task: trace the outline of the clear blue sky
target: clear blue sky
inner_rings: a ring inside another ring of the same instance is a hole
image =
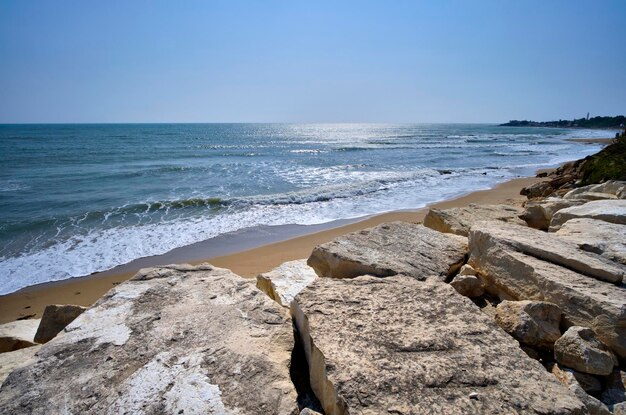
[[[287,1],[46,1],[0,0],[0,122],[496,122],[519,118],[543,120],[598,115],[626,114],[626,1]]]

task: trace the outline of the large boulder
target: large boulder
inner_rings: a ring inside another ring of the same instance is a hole
[[[474,298],[482,296],[484,293],[484,287],[482,282],[479,278],[474,275],[457,275],[450,284],[460,294],[470,298]]]
[[[552,303],[540,301],[506,301],[506,300],[497,305],[495,320],[498,325],[519,341],[527,345],[547,349],[551,349],[555,341],[561,337],[559,326],[561,318],[561,311],[559,307]]]
[[[554,343],[554,354],[558,363],[562,365],[584,373],[595,375],[608,375],[612,373],[613,369],[617,362],[615,355],[603,344],[597,339],[594,332],[589,328],[576,326],[572,326]]]
[[[560,237],[571,241],[577,245],[582,250],[599,254],[608,259],[626,266],[626,225],[614,224],[600,220],[584,218],[571,219],[564,223],[556,233]]]
[[[542,181],[532,184],[521,189],[520,194],[530,199],[541,197],[546,197],[553,193],[557,189],[548,181]]]
[[[297,294],[318,276],[313,269],[306,264],[306,259],[285,262],[271,271],[258,275],[256,281],[257,287],[279,304],[285,307],[289,307],[290,303]]]
[[[522,213],[522,209],[511,205],[481,205],[471,204],[465,207],[447,209],[443,210],[439,209],[430,209],[424,220],[424,226],[431,228],[440,232],[456,234],[462,236],[467,236],[472,225],[478,221],[491,220],[505,222],[510,222],[522,225],[526,224],[518,217]]]
[[[601,340],[622,358],[626,358],[626,288],[592,278],[554,264],[520,252],[486,228],[475,225],[469,235],[470,257],[469,262],[479,273],[480,278],[484,281],[486,290],[502,299],[517,300],[532,300],[547,301],[558,305],[563,313],[563,322],[564,326],[578,325],[592,328]]]
[[[41,345],[35,345],[35,346],[24,348],[10,352],[0,353],[0,386],[11,372],[16,369],[30,364],[35,355],[40,349]]]
[[[0,390],[0,413],[133,413],[137,414],[180,413],[297,414],[296,392],[290,379],[289,366],[293,343],[292,323],[286,311],[247,281],[228,271],[205,264],[195,267],[184,265],[141,270],[133,279],[112,289],[92,307],[78,317],[65,330],[39,350],[36,362],[11,372]]]
[[[588,218],[600,220],[611,223],[626,225],[626,200],[598,200],[588,202],[582,205],[562,209],[555,213],[550,223],[549,231],[552,232],[559,230],[562,225],[571,219],[578,218]]]
[[[34,337],[40,322],[40,319],[27,319],[25,320],[20,320],[3,324],[0,325],[0,353],[10,352],[33,346],[36,344]]]
[[[528,357],[519,347],[517,342],[497,327],[494,322],[469,300],[457,294],[451,286],[435,278],[419,281],[411,277],[399,275],[385,278],[366,276],[349,279],[319,278],[297,295],[291,307],[309,365],[311,385],[327,414],[467,414],[486,413],[573,414],[586,413],[583,404],[536,361]]]
[[[463,265],[467,251],[467,238],[441,233],[420,225],[400,222],[382,224],[376,227],[345,235],[315,248],[308,260],[308,265],[315,269],[316,273],[321,277],[348,278],[368,274],[382,277],[400,274],[405,274],[417,279],[423,279],[429,276],[438,276],[443,279],[451,275]]]
[[[565,199],[553,197],[544,199],[527,201],[524,206],[524,211],[519,217],[526,222],[527,225],[533,228],[547,231],[549,228],[551,219],[555,213],[562,209],[583,204],[587,202],[583,200],[573,199]]]
[[[589,200],[608,199],[612,199],[617,198],[622,199],[626,199],[626,182],[620,181],[615,181],[611,180],[600,184],[585,186],[571,190],[566,194],[563,197],[567,199],[585,199]]]
[[[78,305],[48,305],[44,310],[40,324],[34,338],[37,343],[45,343],[49,341],[53,338],[81,314],[86,310],[86,308]]]
[[[585,275],[613,283],[621,284],[626,273],[626,266],[616,263],[594,253],[581,250],[577,244],[553,234],[542,232],[531,228],[512,225],[499,224],[494,222],[480,222],[472,229],[476,229],[482,234],[488,234],[490,238],[501,244],[517,251],[564,267]]]

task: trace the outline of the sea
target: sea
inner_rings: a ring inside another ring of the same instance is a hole
[[[308,225],[362,217],[389,211],[415,209],[437,201],[488,188],[513,178],[533,175],[538,168],[549,167],[597,152],[601,146],[565,141],[569,138],[604,138],[613,134],[603,130],[504,127],[488,124],[78,124],[54,125],[0,125],[0,295],[34,284],[91,274],[143,257],[161,254],[173,249],[247,228],[293,224]]]

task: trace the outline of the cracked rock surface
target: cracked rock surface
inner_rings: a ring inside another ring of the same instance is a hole
[[[463,265],[467,251],[467,238],[441,233],[424,226],[403,222],[393,222],[341,236],[330,242],[317,246],[308,260],[308,265],[314,268],[319,277],[350,278],[366,274],[384,277],[399,274],[403,274],[418,279],[424,279],[429,276],[438,276],[443,280],[456,271]]]
[[[626,200],[595,200],[579,206],[575,206],[563,209],[555,213],[551,220],[549,229],[551,233],[559,230],[561,226],[569,220],[577,218],[588,218],[605,221],[611,223],[626,225]]]
[[[443,209],[430,209],[424,220],[424,225],[432,229],[445,233],[450,233],[467,237],[470,229],[473,224],[480,221],[490,220],[498,222],[504,222],[513,223],[525,226],[527,224],[518,217],[523,211],[522,209],[514,206],[501,204],[497,205],[483,205],[471,204],[466,207]]]
[[[511,225],[498,224],[493,222],[479,222],[472,229],[472,250],[475,246],[488,238],[491,243],[496,243],[510,249],[571,270],[581,274],[601,280],[617,284],[621,284],[626,272],[626,266],[612,261],[598,254],[580,249],[579,244],[555,234],[543,232],[530,228]],[[474,236],[485,235],[483,239]]]
[[[293,299],[300,291],[318,277],[313,268],[307,265],[307,260],[303,259],[286,262],[268,272],[262,273],[256,277],[256,286],[262,291],[279,304],[288,308]]]
[[[503,299],[548,301],[557,305],[563,313],[565,327],[576,325],[591,328],[602,342],[607,345],[621,358],[626,358],[626,288],[622,285],[617,285],[584,275],[572,270],[521,252],[502,235],[502,230],[477,225],[472,228],[469,238],[471,250],[469,262],[478,272],[485,285],[487,291]]]
[[[119,413],[288,414],[297,414],[296,392],[289,375],[290,357],[293,345],[292,323],[286,311],[247,281],[229,271],[205,264],[196,267],[181,265],[142,270],[132,279],[112,289],[92,307],[82,314],[52,340],[40,348],[34,362],[11,373],[0,389],[0,413],[12,414],[89,413]]]
[[[402,275],[384,278],[363,276],[352,279],[319,278],[298,294],[292,304],[291,310],[302,338],[310,369],[311,384],[327,414],[474,414],[478,413],[501,414],[586,414],[584,405],[537,362],[523,352],[516,341],[498,327],[468,299],[460,295],[449,285],[433,277],[422,281]]]

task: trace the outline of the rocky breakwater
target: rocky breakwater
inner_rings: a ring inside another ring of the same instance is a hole
[[[12,414],[85,413],[130,413],[297,414],[296,391],[290,378],[289,369],[293,343],[292,323],[286,311],[247,281],[227,270],[205,265],[194,267],[182,265],[142,270],[132,279],[116,287],[75,320],[61,334],[41,347],[31,364],[11,372],[0,390],[0,413]]]
[[[619,182],[571,195],[576,205],[549,208],[548,232],[524,226],[529,209],[471,206],[461,209],[431,212],[431,227],[397,221],[346,235],[315,248],[307,261],[292,261],[259,276],[256,283],[207,264],[195,267],[183,265],[143,270],[131,280],[116,287],[39,349],[25,366],[13,370],[0,389],[0,413],[190,413],[245,414],[338,414],[617,414],[626,411],[626,289],[624,285],[624,227],[619,208],[611,210],[611,222],[600,212],[606,203],[620,203]],[[550,226],[561,210],[584,207],[595,202],[594,213],[569,214],[557,228]],[[27,333],[14,336],[19,347],[30,346],[34,323]]]
[[[475,270],[495,310],[496,321],[520,342],[529,354],[541,360],[550,371],[585,403],[590,413],[620,413],[626,409],[626,393],[612,393],[624,386],[611,379],[622,379],[626,357],[626,288],[624,284],[626,273],[626,183],[613,181],[578,188],[542,199],[536,198],[525,203],[525,211],[520,215],[530,227],[524,227],[495,221],[474,223],[469,232],[469,265]]]
[[[463,238],[434,231],[423,226],[404,223],[392,223],[344,236],[316,248],[308,262],[320,276],[299,293],[291,303],[291,309],[309,366],[311,386],[327,414],[421,414],[425,413],[456,414],[492,413],[563,414],[587,413],[586,406],[538,363],[526,355],[515,340],[503,331],[471,301],[445,282],[456,274],[466,255],[466,243]]]

